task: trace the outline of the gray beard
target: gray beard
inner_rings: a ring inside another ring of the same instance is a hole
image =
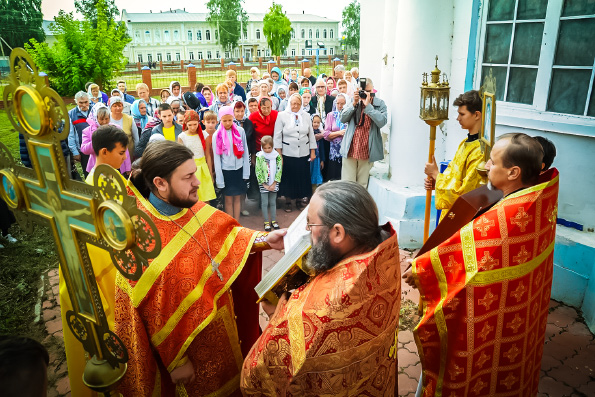
[[[305,258],[305,266],[309,274],[319,274],[331,269],[341,260],[341,254],[331,247],[328,234],[324,234],[316,244],[313,244],[311,249]]]

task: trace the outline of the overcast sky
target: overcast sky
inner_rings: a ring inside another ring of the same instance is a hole
[[[277,2],[282,4],[284,10],[288,13],[302,13],[302,11],[340,21],[342,10],[349,4],[350,0],[335,0],[331,1],[311,0],[278,0]],[[169,10],[171,4],[177,4],[179,8],[186,8],[186,12],[207,12],[206,4],[208,0],[205,0],[187,3],[183,1],[166,2],[162,0],[115,0],[116,5],[120,11],[125,8],[128,12],[149,12],[149,10],[156,12]],[[74,11],[74,0],[42,0],[42,10],[44,19],[51,20],[57,15],[61,8],[67,12]],[[244,8],[247,12],[258,13],[266,13],[272,3],[272,0],[244,0]]]

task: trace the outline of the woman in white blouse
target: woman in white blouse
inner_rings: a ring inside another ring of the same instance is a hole
[[[315,152],[317,145],[312,126],[310,115],[302,110],[302,97],[298,94],[293,94],[289,100],[289,107],[284,111],[279,113],[275,124],[274,135],[274,147],[283,157],[283,177],[279,189],[279,195],[284,196],[286,201],[285,212],[291,212],[291,200],[296,199],[296,208],[300,210],[307,204],[312,194],[311,179],[309,162],[316,158]]]

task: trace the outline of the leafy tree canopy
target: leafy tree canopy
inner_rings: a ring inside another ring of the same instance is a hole
[[[263,20],[263,33],[266,37],[268,46],[274,56],[281,56],[287,48],[290,42],[292,29],[290,21],[283,11],[282,6],[274,2],[273,3]]]
[[[209,13],[207,20],[211,25],[218,27],[219,33],[219,44],[226,50],[230,50],[237,47],[242,32],[247,32],[247,27],[248,17],[242,6],[243,0],[209,0],[207,6]]]
[[[0,35],[12,48],[21,47],[32,38],[41,41],[45,40],[45,35],[43,29],[43,18],[41,10],[41,0],[4,0],[0,2]],[[10,52],[10,48],[6,46],[2,41],[2,50],[7,56]]]
[[[75,0],[74,3],[76,11],[83,15],[84,18],[92,22],[94,27],[98,26],[97,25],[97,5],[100,0]],[[119,15],[119,10],[115,4],[115,0],[105,0],[106,7],[106,15],[110,21],[114,21],[118,19]]]
[[[126,65],[127,59],[123,54],[123,49],[130,40],[126,32],[126,26],[109,19],[108,8],[105,0],[98,0],[96,9],[97,21],[97,26],[93,28],[93,23],[88,16],[82,21],[75,20],[72,13],[61,11],[50,26],[56,37],[56,41],[51,47],[46,43],[41,43],[33,38],[30,43],[25,45],[40,69],[48,74],[51,85],[62,95],[72,95],[80,90],[84,90],[86,82],[91,81],[96,83],[104,90],[108,90],[113,84],[113,80]]]
[[[357,48],[359,49],[360,39],[360,4],[357,0],[353,0],[348,6],[343,9],[342,14],[343,21],[342,22],[344,30],[343,32],[345,37],[344,42],[345,45]]]

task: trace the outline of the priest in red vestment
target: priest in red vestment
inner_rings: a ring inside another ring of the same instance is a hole
[[[363,187],[355,182],[333,181],[320,186],[312,198],[308,211],[307,229],[311,230],[312,248],[308,254],[307,265],[315,275],[304,285],[294,291],[289,299],[280,299],[269,324],[248,355],[242,369],[241,388],[244,395],[271,396],[345,396],[350,395],[382,396],[395,395],[397,369],[396,340],[401,294],[399,253],[396,232],[388,225],[378,227],[378,212],[373,199]]]
[[[140,162],[140,168],[134,170],[129,192],[137,197],[137,206],[151,216],[158,229],[162,244],[161,254],[151,261],[138,281],[131,281],[118,274],[116,281],[115,331],[123,341],[129,353],[128,369],[118,389],[125,396],[239,395],[240,370],[244,356],[259,334],[257,296],[253,289],[260,279],[261,255],[252,253],[269,248],[282,249],[284,230],[266,234],[243,228],[231,217],[198,200],[197,193],[199,182],[195,175],[196,168],[191,151],[178,143],[166,141],[158,141],[149,144]]]
[[[533,396],[537,395],[553,270],[553,254],[556,224],[558,189],[558,172],[554,168],[541,175],[543,151],[537,140],[524,134],[504,135],[494,146],[487,166],[489,182],[504,193],[504,198],[445,241],[413,261],[413,277],[420,293],[423,316],[414,333],[423,369],[417,396]]]

